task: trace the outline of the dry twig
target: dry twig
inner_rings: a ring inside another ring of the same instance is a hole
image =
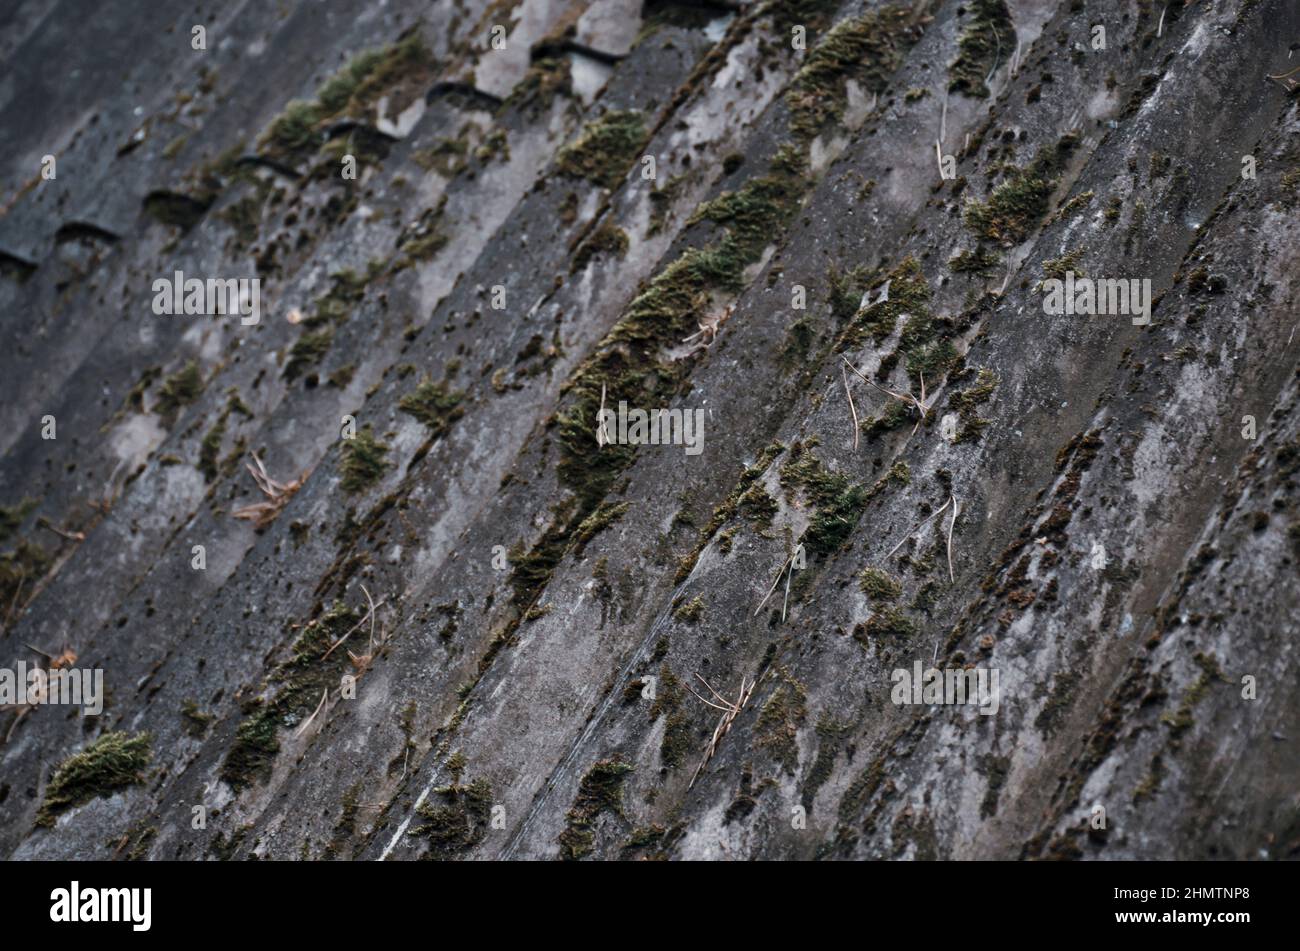
[[[307,475],[306,470],[296,479],[288,483],[281,483],[271,478],[255,452],[252,456],[255,466],[246,462],[246,467],[254,479],[258,487],[267,498],[265,501],[243,507],[232,512],[232,517],[254,521],[255,528],[260,529],[267,527],[278,515],[296,492],[303,484]]]

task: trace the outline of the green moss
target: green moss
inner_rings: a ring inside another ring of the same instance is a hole
[[[1208,693],[1209,686],[1216,680],[1227,681],[1216,659],[1210,654],[1199,652],[1192,658],[1202,672],[1185,692],[1179,707],[1176,711],[1163,713],[1161,721],[1171,728],[1172,736],[1179,737],[1194,724],[1194,713],[1196,708]]]
[[[973,0],[965,7],[970,20],[958,40],[958,55],[949,68],[949,89],[977,98],[986,98],[990,93],[984,81],[998,64],[1008,62],[1016,46],[1016,36],[1010,13],[1004,0]]]
[[[604,187],[612,189],[620,183],[638,157],[647,137],[647,133],[641,113],[635,110],[609,111],[586,125],[573,142],[563,147],[556,156],[556,166],[559,172],[577,178],[582,178]]]
[[[991,273],[1001,265],[1001,259],[997,254],[989,251],[981,245],[975,249],[962,251],[948,262],[948,266],[953,272],[971,274],[983,277]]]
[[[436,171],[448,178],[454,177],[465,165],[468,147],[464,141],[453,139],[440,139],[432,147],[413,151],[410,157],[419,165],[427,171]]]
[[[368,424],[352,438],[344,441],[340,465],[341,479],[340,486],[346,493],[355,493],[363,491],[379,480],[390,466],[385,457],[389,447],[376,440]]]
[[[571,63],[567,57],[544,57],[532,63],[525,75],[511,92],[506,102],[507,107],[526,110],[535,114],[547,106],[558,96],[572,97]]]
[[[703,615],[705,606],[701,597],[698,596],[689,601],[684,601],[673,610],[673,617],[681,622],[693,624],[698,622]]]
[[[598,506],[596,510],[579,524],[574,534],[575,551],[580,555],[586,544],[600,532],[622,517],[628,508],[630,503],[616,503],[604,502]]]
[[[914,346],[925,342],[920,332],[930,326],[932,321],[929,305],[931,293],[922,268],[913,256],[908,256],[888,273],[888,301],[877,302],[879,295],[873,289],[873,301],[855,313],[849,325],[842,334],[836,348],[841,351],[856,348],[869,338],[880,344],[893,333],[900,318],[908,318],[912,331],[904,346]]]
[[[902,586],[900,582],[885,572],[876,568],[868,567],[859,574],[859,587],[874,601],[892,601],[898,598],[902,592]]]
[[[315,313],[304,321],[304,326],[313,329],[323,325],[343,323],[350,317],[356,306],[364,297],[367,286],[383,271],[384,264],[376,259],[368,263],[365,273],[360,273],[348,267],[330,275],[331,287],[315,303]]]
[[[621,257],[625,255],[629,246],[629,240],[626,231],[607,221],[587,238],[577,249],[570,267],[570,273],[575,273],[584,269],[593,257],[599,253]]]
[[[24,605],[19,596],[25,593],[30,598],[37,584],[45,575],[54,562],[54,558],[40,545],[27,539],[21,539],[12,551],[0,554],[0,604],[5,605],[5,612],[16,611]]]
[[[993,371],[981,368],[978,373],[975,383],[965,390],[953,394],[949,400],[950,407],[958,413],[960,426],[957,432],[955,443],[961,443],[977,440],[984,429],[990,424],[989,420],[979,417],[977,407],[989,399],[999,383],[999,379]]]
[[[185,732],[189,735],[198,739],[204,738],[214,717],[200,710],[196,702],[191,699],[187,699],[181,704],[182,725]]]
[[[798,766],[797,732],[806,715],[806,694],[802,685],[787,676],[784,681],[773,693],[760,710],[755,727],[755,746],[770,753],[787,772],[793,774]]]
[[[808,554],[826,556],[838,550],[850,536],[870,496],[865,487],[851,482],[847,476],[828,470],[811,452],[816,440],[792,445],[789,456],[780,471],[780,480],[788,497],[793,498],[797,489],[815,505],[816,510],[801,540]]]
[[[83,750],[64,761],[55,771],[46,789],[44,799],[36,818],[37,826],[52,827],[61,813],[99,797],[106,797],[125,787],[143,782],[145,769],[151,761],[150,734],[129,734],[123,731],[105,733]]]
[[[614,760],[596,762],[582,779],[575,801],[566,816],[566,827],[559,837],[562,859],[577,860],[591,853],[594,847],[593,823],[601,813],[610,812],[622,816],[622,786],[627,773],[633,770],[633,766]]]
[[[226,416],[223,414],[204,436],[200,444],[198,469],[204,476],[205,482],[211,482],[217,479],[219,458],[222,441],[226,431]]]
[[[354,672],[344,645],[326,657],[329,648],[360,620],[358,615],[340,602],[335,602],[330,609],[303,626],[291,647],[288,659],[277,665],[265,685],[266,697],[249,701],[242,709],[243,717],[222,766],[222,778],[238,791],[269,776],[274,759],[279,750],[278,730],[296,726],[316,710],[325,690],[337,688],[342,674]]]
[[[1090,190],[1079,194],[1062,205],[1056,216],[1056,220],[1064,220],[1080,213],[1087,207],[1095,196],[1094,191]]]
[[[430,798],[415,811],[426,823],[411,830],[410,835],[424,836],[430,843],[429,858],[444,859],[465,852],[480,842],[486,834],[491,819],[492,793],[490,782],[479,778],[466,786],[455,783],[432,790]]]
[[[777,510],[777,504],[763,488],[757,484],[773,460],[781,454],[783,447],[778,443],[772,443],[765,448],[754,465],[747,467],[742,473],[737,485],[729,495],[715,510],[709,522],[701,532],[696,545],[689,554],[681,560],[674,582],[681,583],[689,575],[704,548],[728,520],[742,511],[742,502],[745,506],[743,513],[760,524],[768,523]],[[750,494],[756,488],[758,493]]]
[[[1082,249],[1075,249],[1057,258],[1043,260],[1042,268],[1046,278],[1064,280],[1068,271],[1073,271],[1076,277],[1084,277],[1084,272],[1080,264],[1082,257]]]
[[[365,119],[370,108],[384,94],[390,95],[389,113],[400,112],[413,95],[423,93],[436,65],[417,32],[413,30],[397,42],[381,49],[362,52],[321,85],[314,101],[293,100],[271,124],[259,140],[259,147],[270,156],[291,161],[318,145],[321,128],[328,120],[345,113]]]
[[[918,629],[915,623],[899,607],[886,605],[878,608],[867,621],[862,632],[866,639],[908,641],[917,635]]]
[[[10,507],[0,507],[0,543],[7,541],[14,533],[29,513],[34,510],[38,503],[36,499],[25,497],[22,501]]]
[[[649,712],[649,719],[653,722],[662,716],[666,717],[660,748],[660,762],[664,770],[673,769],[683,764],[690,749],[691,735],[691,721],[683,706],[686,696],[686,690],[671,669],[665,663],[661,668],[654,701]]]
[[[785,98],[790,114],[790,128],[796,137],[805,141],[816,137],[826,126],[839,123],[843,119],[848,99],[847,82],[852,79],[868,93],[883,93],[887,87],[889,78],[901,62],[904,54],[915,40],[913,12],[901,7],[888,6],[864,16],[846,19],[835,25],[808,54],[804,64],[793,80]]]
[[[463,392],[451,390],[445,382],[433,382],[427,375],[412,392],[406,394],[399,400],[398,409],[414,417],[428,427],[430,438],[438,438],[445,434],[453,423],[464,415]]]
[[[996,187],[985,202],[970,201],[963,212],[966,227],[985,239],[1011,245],[1024,241],[1043,219],[1049,209],[1050,199],[1068,157],[1077,144],[1077,137],[1072,133],[1063,137],[1055,146],[1041,150],[1029,166]]]
[[[305,371],[318,364],[332,346],[333,330],[326,330],[303,333],[291,348],[283,373],[284,378],[291,382],[301,376]]]
[[[203,380],[196,362],[191,360],[177,372],[167,377],[160,388],[158,399],[153,409],[156,414],[165,419],[173,419],[181,407],[191,404],[200,396],[203,390]]]

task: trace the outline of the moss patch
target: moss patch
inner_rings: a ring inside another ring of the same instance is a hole
[[[376,439],[368,424],[352,438],[344,441],[340,465],[341,487],[347,493],[357,493],[365,490],[379,480],[391,464],[385,458],[389,447]]]
[[[582,779],[576,798],[566,817],[566,827],[559,837],[562,859],[577,860],[591,853],[594,847],[594,833],[592,826],[598,816],[606,811],[622,816],[622,786],[627,773],[633,770],[633,766],[614,760],[605,760],[596,763]]]
[[[861,17],[848,18],[835,25],[809,53],[803,66],[795,77],[785,99],[790,112],[790,130],[801,140],[813,139],[828,125],[837,124],[843,119],[848,99],[847,82],[852,80],[869,93],[884,93],[890,76],[898,67],[906,51],[915,40],[912,11],[891,6]]]
[[[464,415],[464,409],[462,405],[463,393],[451,390],[445,382],[434,382],[426,376],[414,390],[406,394],[399,400],[398,409],[416,418],[429,429],[431,438],[437,438],[445,434],[453,423]]]
[[[898,598],[902,592],[902,586],[899,581],[880,569],[868,567],[859,574],[859,585],[861,589],[872,601],[892,601]]]
[[[426,823],[411,830],[410,834],[424,837],[430,844],[429,858],[448,858],[468,850],[482,840],[488,830],[491,816],[492,792],[490,783],[480,778],[466,785],[455,783],[431,790],[430,799],[417,808],[417,813]]]
[[[1016,46],[1016,36],[1010,13],[1004,0],[974,0],[965,7],[970,20],[958,39],[958,55],[949,68],[949,90],[984,99],[990,94],[984,81],[998,64],[1008,62]]]
[[[1010,245],[1024,241],[1043,219],[1049,208],[1050,199],[1066,161],[1077,144],[1077,136],[1068,133],[1054,146],[1042,149],[1028,166],[995,188],[986,201],[969,201],[964,211],[964,222],[974,233],[986,239]]]
[[[106,797],[125,787],[143,782],[145,769],[151,761],[150,734],[129,734],[123,730],[104,734],[83,750],[67,759],[57,768],[46,789],[44,799],[36,819],[37,826],[52,827],[61,813],[98,797]]]
[[[563,174],[588,180],[598,185],[611,189],[617,186],[638,157],[647,137],[647,133],[641,113],[634,110],[608,112],[587,124],[574,141],[561,149],[556,158],[556,167]]]
[[[625,255],[629,246],[629,240],[626,231],[607,221],[581,244],[575,253],[570,268],[570,274],[582,271],[596,254],[603,254],[621,257]]]
[[[203,380],[196,362],[191,360],[182,368],[166,378],[160,388],[158,399],[153,409],[155,414],[166,420],[173,420],[181,408],[196,401],[203,391]]]

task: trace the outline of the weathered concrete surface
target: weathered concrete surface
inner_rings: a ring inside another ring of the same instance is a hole
[[[1167,4],[1031,0],[972,2],[691,4],[526,0],[499,3],[238,5],[206,18],[208,50],[190,50],[191,8],[164,4],[146,21],[105,18],[102,44],[78,45],[79,2],[5,13],[0,220],[1,507],[0,664],[74,648],[78,666],[103,668],[110,695],[100,718],[49,705],[31,710],[0,749],[0,847],[6,856],[193,858],[1287,858],[1300,849],[1295,671],[1300,443],[1296,278],[1300,271],[1300,100],[1266,75],[1287,73],[1300,13],[1284,0]],[[36,824],[60,765],[110,731],[149,734],[147,766]],[[604,382],[608,403],[705,411],[704,448],[598,446],[595,411]],[[1047,315],[1041,281],[1068,268],[1094,278],[1149,278],[1155,300],[1147,327],[1124,315]],[[185,276],[261,278],[261,321],[153,314],[153,279]],[[293,146],[274,132],[291,99],[310,101],[363,50],[419,43]],[[892,675],[914,664],[998,671],[998,710],[891,702]],[[231,513],[264,499],[245,468],[255,453],[275,480],[302,483],[261,529]],[[386,446],[381,467],[360,473],[343,417]],[[192,219],[174,225],[145,198],[162,190],[199,201]],[[862,380],[918,396],[925,373],[925,418]],[[959,75],[987,82],[987,98],[948,88]],[[749,696],[714,744],[723,702]],[[416,394],[441,398],[424,417],[410,412]],[[58,156],[58,178],[40,180],[43,155]],[[789,48],[792,26],[807,27],[807,51]],[[339,177],[342,155],[357,155],[357,179]],[[940,179],[935,140],[959,177]],[[801,542],[805,568],[779,573]],[[990,61],[965,61],[992,34]]]

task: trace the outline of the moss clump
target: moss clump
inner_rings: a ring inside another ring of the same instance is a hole
[[[1079,194],[1062,205],[1056,216],[1056,220],[1064,220],[1081,212],[1087,207],[1095,196],[1095,191],[1090,190]]]
[[[1165,712],[1161,717],[1161,722],[1170,727],[1173,736],[1178,737],[1194,725],[1194,711],[1207,694],[1209,687],[1215,680],[1228,681],[1214,656],[1203,652],[1198,652],[1193,659],[1201,673],[1185,692],[1177,712]]]
[[[1075,249],[1057,258],[1044,260],[1041,265],[1046,278],[1064,280],[1067,273],[1073,271],[1076,277],[1084,277],[1084,272],[1080,264],[1082,257],[1082,249]]]
[[[589,516],[580,523],[574,534],[575,552],[580,555],[588,542],[598,534],[623,516],[630,504],[626,502],[620,503],[604,502]]]
[[[11,507],[0,507],[0,542],[7,541],[14,533],[25,518],[39,504],[36,499],[25,497],[22,501]]]
[[[432,798],[421,805],[416,813],[427,823],[413,829],[409,834],[423,836],[430,842],[430,858],[447,858],[470,849],[484,838],[489,827],[492,803],[492,792],[490,782],[480,778],[467,785],[456,783],[434,789],[431,793]]]
[[[197,468],[203,475],[206,482],[212,482],[217,478],[219,457],[221,446],[226,430],[226,416],[223,414],[204,436],[200,444],[199,460]]]
[[[900,318],[909,318],[909,325],[913,328],[911,338],[903,343],[913,345],[922,342],[918,332],[929,325],[932,319],[929,307],[931,293],[922,268],[913,256],[908,256],[889,272],[880,289],[888,283],[888,300],[877,302],[880,295],[873,290],[874,300],[856,312],[837,344],[837,349],[842,351],[858,347],[869,338],[880,344],[893,333]]]
[[[629,240],[626,231],[607,221],[581,244],[575,253],[570,269],[570,273],[575,273],[584,269],[596,254],[607,254],[621,257],[625,255],[629,246]]]
[[[268,698],[256,698],[243,706],[244,717],[237,729],[235,741],[227,752],[221,775],[234,789],[239,790],[269,776],[274,759],[280,748],[277,735],[279,728],[292,728],[315,711],[325,690],[337,688],[342,674],[354,672],[345,649],[339,648],[326,657],[330,647],[356,624],[360,616],[340,602],[335,602],[328,611],[304,625],[291,646],[289,658],[276,666],[266,685]]]
[[[413,30],[395,43],[378,50],[363,51],[321,85],[314,101],[293,100],[273,122],[259,140],[259,147],[274,158],[293,160],[319,143],[321,127],[326,121],[345,113],[362,119],[374,103],[385,94],[389,95],[388,112],[394,115],[402,111],[416,95],[422,95],[437,66],[417,31]]]
[[[426,376],[413,391],[405,395],[399,400],[398,409],[416,418],[429,429],[431,438],[437,438],[445,434],[453,423],[464,415],[463,392],[451,390],[445,382],[434,382]]]
[[[143,782],[145,769],[151,761],[150,734],[129,734],[123,730],[104,734],[83,750],[69,758],[57,768],[46,789],[44,799],[36,819],[37,826],[52,827],[61,813],[99,797],[106,797],[125,787]]]
[[[576,798],[566,817],[566,828],[559,837],[562,859],[577,860],[593,852],[594,834],[592,825],[598,816],[607,811],[622,815],[622,785],[628,772],[632,771],[633,766],[614,760],[604,760],[596,763],[582,779]]]
[[[889,605],[878,608],[865,624],[863,632],[867,638],[882,639],[909,640],[918,634],[917,625],[898,607]]]
[[[647,134],[642,115],[638,110],[609,111],[587,124],[574,141],[561,149],[556,158],[556,166],[561,173],[577,178],[582,178],[604,187],[612,189],[618,185],[637,158],[647,138]]]
[[[572,84],[571,63],[567,57],[544,57],[532,63],[524,77],[516,85],[507,99],[506,105],[512,108],[525,109],[535,114],[542,108],[548,105],[558,96],[572,97]]]
[[[1005,0],[974,0],[966,9],[971,19],[958,40],[958,55],[949,68],[950,90],[978,98],[986,98],[990,93],[984,81],[1000,62],[1008,62],[1016,46],[1014,26]]]
[[[701,597],[697,596],[693,600],[681,602],[673,611],[673,617],[681,622],[693,624],[698,622],[703,615],[705,606]]]
[[[22,607],[18,597],[25,590],[30,598],[35,585],[46,573],[54,562],[54,558],[37,543],[22,538],[12,551],[0,554],[0,604],[6,605],[5,611],[16,611]]]
[[[173,419],[181,407],[191,404],[200,396],[203,390],[203,380],[197,364],[192,360],[179,370],[166,378],[160,388],[158,399],[153,409],[156,414],[165,419]]]
[[[889,78],[901,62],[904,54],[914,41],[912,12],[904,8],[890,6],[861,17],[849,18],[835,25],[810,52],[786,95],[791,131],[801,140],[813,139],[827,126],[842,120],[848,101],[847,83],[851,80],[871,93],[882,93],[887,87]]]
[[[292,382],[300,376],[308,369],[318,364],[332,346],[333,330],[325,330],[303,333],[291,348],[283,373],[285,380]]]
[[[902,591],[901,583],[885,572],[876,568],[868,567],[859,574],[859,585],[862,591],[867,594],[869,598],[875,601],[892,601],[898,598]]]
[[[360,273],[348,267],[330,275],[331,288],[315,301],[315,313],[303,322],[304,327],[313,329],[328,324],[341,324],[349,318],[356,305],[363,299],[367,287],[384,269],[383,263],[377,260],[368,262],[365,273]]]
[[[960,426],[956,435],[955,442],[960,443],[977,440],[983,431],[991,422],[978,416],[977,407],[989,399],[999,383],[999,379],[993,371],[986,369],[980,369],[974,384],[962,391],[953,394],[949,401],[950,407],[958,413]]]
[[[686,694],[686,690],[671,669],[665,664],[661,666],[655,701],[649,710],[649,719],[653,722],[661,716],[667,716],[660,748],[660,763],[665,770],[676,768],[684,762],[690,746],[691,726],[689,715],[682,709]]]
[[[757,525],[762,526],[770,525],[779,509],[779,503],[766,490],[762,485],[755,484],[751,486],[741,494],[736,505],[736,510]]]
[[[1054,146],[1040,150],[1028,167],[996,187],[985,202],[970,201],[965,208],[964,221],[967,227],[985,239],[1011,245],[1024,241],[1047,213],[1051,197],[1066,161],[1077,143],[1077,137],[1072,133],[1065,136]]]
[[[193,699],[188,699],[182,702],[181,711],[183,728],[188,735],[200,739],[206,736],[209,726],[214,717],[210,714],[204,713]]]
[[[697,330],[698,315],[707,311],[714,295],[742,290],[745,268],[760,258],[764,248],[797,205],[801,188],[793,181],[777,175],[752,180],[736,192],[725,194],[699,208],[693,220],[714,222],[724,229],[722,237],[703,247],[691,247],[655,277],[565,387],[573,401],[558,417],[561,480],[574,492],[575,504],[557,508],[557,525],[538,546],[537,567],[556,563],[574,526],[593,511],[634,456],[636,448],[626,445],[596,446],[595,424],[603,393],[607,402],[625,399],[634,405],[658,405],[672,397],[685,373],[685,363],[665,358],[666,349]]]
[[[755,746],[773,755],[785,770],[793,774],[798,765],[797,731],[806,715],[806,694],[802,685],[787,676],[785,680],[773,693],[761,709],[755,726]]]
[[[436,171],[448,178],[454,177],[465,165],[468,147],[464,141],[453,139],[439,139],[436,144],[428,148],[413,151],[411,155],[413,161],[427,171]]]
[[[840,548],[852,532],[870,495],[862,485],[851,482],[847,476],[829,471],[811,452],[816,440],[792,445],[789,457],[781,467],[780,479],[788,498],[794,498],[795,489],[801,491],[817,508],[801,540],[810,555],[829,555]]]
[[[368,424],[352,438],[344,441],[340,465],[341,479],[340,486],[347,493],[355,493],[363,491],[379,480],[390,465],[385,457],[389,447],[376,440]]]
[[[983,277],[994,271],[1001,264],[1001,260],[996,253],[987,250],[982,245],[973,250],[964,250],[952,258],[948,263],[949,268],[955,273],[971,274]]]
[[[716,509],[708,524],[701,532],[696,545],[689,554],[681,560],[675,578],[675,583],[680,583],[686,579],[704,548],[728,520],[741,511],[742,499],[745,503],[744,513],[760,524],[766,524],[777,511],[777,502],[757,483],[774,459],[780,455],[783,447],[778,443],[772,443],[763,450],[755,464],[746,468],[732,492]],[[730,549],[730,534],[726,534],[724,553]]]

